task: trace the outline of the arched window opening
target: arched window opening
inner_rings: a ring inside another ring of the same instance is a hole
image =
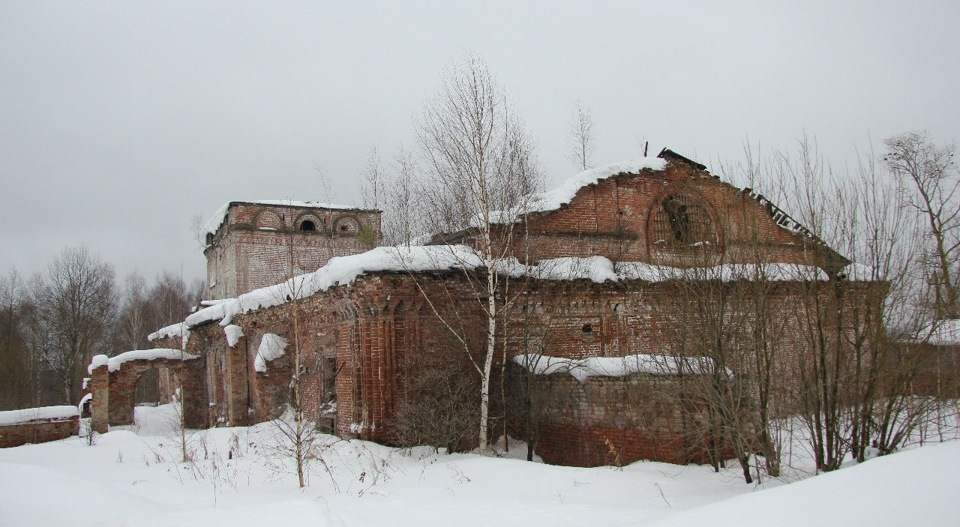
[[[689,195],[683,194],[677,194],[666,197],[655,207],[652,230],[652,238],[654,245],[662,247],[706,247],[716,243],[716,234],[714,224],[706,208]]]
[[[300,230],[306,232],[316,232],[316,225],[313,221],[309,220],[304,220],[300,225]]]
[[[360,230],[358,221],[351,217],[341,217],[334,222],[334,232],[340,236],[356,236]]]

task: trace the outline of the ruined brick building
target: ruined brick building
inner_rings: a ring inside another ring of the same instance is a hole
[[[763,288],[764,316],[783,323],[771,338],[789,354],[803,353],[803,340],[791,322],[802,295],[840,280],[848,262],[760,194],[736,188],[707,172],[703,166],[665,149],[660,156],[586,171],[539,197],[514,220],[525,236],[513,238],[512,287],[501,296],[512,299],[499,326],[494,428],[513,430],[534,442],[545,462],[586,466],[648,459],[681,462],[704,460],[697,412],[683,412],[683,396],[700,375],[716,373],[717,365],[702,359],[704,336],[712,335],[706,319],[690,315],[688,299],[699,283],[723,283],[730,294]],[[392,444],[415,443],[423,410],[436,413],[441,381],[474,375],[463,347],[480,354],[485,339],[482,304],[465,270],[477,267],[465,246],[382,247],[367,251],[380,241],[379,212],[288,202],[233,202],[216,215],[210,226],[206,252],[213,301],[183,321],[150,336],[159,351],[92,363],[94,427],[130,422],[133,388],[145,368],[166,367],[167,392],[182,390],[189,426],[247,425],[275,418],[289,399],[296,351],[306,411],[327,432]],[[746,333],[759,317],[746,302],[733,302],[721,322]],[[844,280],[848,302],[873,294],[870,285]],[[470,230],[442,239],[470,245]],[[792,374],[786,366],[778,374],[785,385]],[[456,437],[442,446],[463,446]]]

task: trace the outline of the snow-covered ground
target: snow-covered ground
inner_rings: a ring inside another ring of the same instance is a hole
[[[526,447],[514,443],[507,458],[438,454],[427,448],[400,450],[358,441],[339,441],[326,435],[322,461],[312,463],[309,488],[300,491],[289,459],[278,453],[278,428],[269,423],[247,428],[224,428],[188,433],[188,447],[194,461],[183,464],[175,413],[169,406],[137,408],[137,425],[99,436],[92,447],[79,438],[0,450],[0,526],[246,526],[285,525],[380,526],[521,525],[525,527],[579,525],[738,525],[844,525],[959,525],[960,517],[960,441],[932,444],[794,483],[769,480],[758,486],[744,484],[734,468],[716,475],[709,467],[640,462],[623,468],[569,468],[520,461]]]

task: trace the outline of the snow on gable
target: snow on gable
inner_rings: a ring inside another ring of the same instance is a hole
[[[189,360],[198,359],[200,356],[186,353],[181,350],[166,348],[154,348],[156,349],[136,350],[125,352],[113,357],[109,357],[105,355],[97,355],[93,357],[90,364],[87,369],[89,374],[92,374],[94,370],[106,364],[110,372],[118,371],[124,363],[136,360],[150,361],[160,359],[183,360]]]
[[[644,373],[659,375],[697,374],[707,374],[712,372],[715,366],[711,359],[704,357],[675,357],[640,354],[617,357],[594,357],[582,359],[572,359],[530,354],[514,356],[513,361],[535,375],[548,375],[556,373],[568,373],[583,385],[590,377],[622,377],[633,374]]]
[[[636,174],[645,169],[658,170],[663,170],[667,163],[664,159],[647,157],[635,159],[606,165],[583,171],[567,179],[555,189],[535,195],[532,202],[526,212],[544,212],[556,210],[569,203],[581,188],[595,184],[602,180],[624,173]]]
[[[287,345],[287,339],[271,333],[267,333],[263,335],[256,357],[254,365],[257,372],[264,373],[267,371],[267,362],[271,361],[284,355],[284,352]]]

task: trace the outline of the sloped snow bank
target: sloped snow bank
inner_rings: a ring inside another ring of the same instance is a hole
[[[953,441],[876,458],[860,464],[784,486],[744,495],[676,514],[652,525],[660,527],[700,527],[704,525],[742,527],[775,525],[779,527],[808,527],[812,525],[894,527],[913,525],[922,526],[956,526],[960,520],[960,509],[957,505],[957,497],[960,490],[960,472],[954,468],[960,466],[960,442]]]

